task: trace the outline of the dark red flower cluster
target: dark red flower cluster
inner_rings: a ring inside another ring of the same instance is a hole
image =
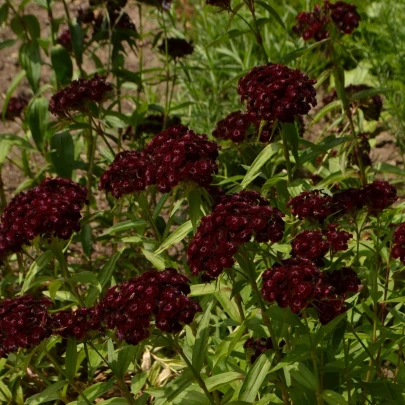
[[[336,252],[340,251],[344,251],[348,249],[348,242],[353,236],[353,235],[345,231],[337,229],[338,224],[329,224],[326,232],[325,233],[327,240],[332,251]]]
[[[246,112],[237,111],[231,113],[224,119],[218,122],[216,127],[212,134],[214,137],[219,138],[237,143],[241,143],[250,137],[253,140],[258,140],[261,142],[272,142],[275,138],[278,131],[273,131],[273,123],[267,121],[259,135],[260,125],[260,120],[254,119],[254,114],[244,113]]]
[[[94,20],[93,25],[93,39],[100,40],[109,40],[109,29],[112,29],[112,33],[115,38],[120,38],[120,40],[128,39],[127,33],[123,31],[134,31],[136,34],[136,29],[135,25],[132,20],[126,12],[113,11],[108,11],[108,21],[103,14],[99,14]]]
[[[49,105],[49,111],[55,115],[62,116],[68,116],[70,112],[79,111],[86,111],[86,104],[93,101],[99,103],[103,101],[109,92],[113,89],[111,84],[105,81],[105,78],[103,78],[96,73],[96,74],[93,78],[88,80],[82,78],[72,81],[70,85],[69,85],[52,96]]]
[[[12,97],[10,99],[8,103],[6,112],[5,117],[8,120],[13,120],[17,117],[21,117],[21,115],[24,110],[28,104],[29,100],[29,97],[25,95],[21,94],[20,95]]]
[[[359,99],[353,99],[356,94],[366,90],[371,90],[372,87],[365,85],[350,85],[345,88],[346,94],[352,106],[356,106],[362,110],[364,114],[364,117],[368,120],[378,120],[380,116],[382,110],[383,102],[381,96],[377,94],[373,96]],[[323,99],[325,105],[330,103],[338,98],[336,88],[331,94]]]
[[[52,333],[59,335],[65,338],[72,337],[76,337],[77,340],[82,339],[90,328],[93,314],[91,309],[84,308],[80,308],[75,311],[66,310],[58,312],[52,315],[51,319],[52,329]]]
[[[399,224],[394,233],[393,245],[392,249],[392,253],[391,253],[393,258],[399,258],[402,263],[405,264],[405,223],[400,223],[402,224]]]
[[[253,236],[256,242],[277,242],[281,240],[284,232],[284,223],[282,219],[283,214],[280,210],[269,206],[269,202],[258,193],[251,191],[243,191],[237,194],[227,195],[221,198],[211,214],[203,217],[195,235],[190,244],[187,253],[187,260],[193,275],[203,273],[206,280],[218,277],[225,268],[230,268],[234,262],[233,256],[238,250],[238,246],[249,241]]]
[[[292,312],[298,313],[307,307],[315,308],[318,312],[320,321],[323,324],[327,323],[334,318],[347,310],[344,304],[347,292],[353,292],[358,291],[360,285],[360,281],[355,273],[350,269],[344,268],[329,274],[321,273],[317,267],[308,259],[296,258],[292,258],[283,261],[283,265],[276,265],[272,268],[265,271],[263,275],[263,280],[262,293],[265,300],[269,302],[276,302],[281,308],[290,307]]]
[[[267,121],[294,122],[294,118],[300,115],[307,114],[312,106],[317,106],[315,86],[316,80],[310,80],[304,73],[299,70],[291,69],[283,65],[270,63],[269,64],[253,68],[248,74],[239,80],[238,89],[242,101],[247,100],[247,112],[256,114],[257,119],[263,119]]]
[[[180,38],[167,38],[167,46],[164,39],[158,48],[161,53],[166,54],[166,45],[167,47],[167,54],[174,59],[182,58],[193,53],[194,47],[191,40],[190,42]]]
[[[250,357],[250,361],[252,365],[262,353],[263,354],[265,351],[273,349],[273,346],[271,338],[261,338],[255,339],[252,337],[245,342],[244,347],[246,349],[252,353]]]
[[[7,299],[0,303],[0,357],[5,357],[8,353],[17,351],[20,348],[29,348],[37,345],[52,334],[51,321],[47,309],[53,302],[49,299],[44,297],[38,300],[27,295],[11,299]]]
[[[331,204],[332,202],[332,197],[324,193],[320,190],[314,190],[312,191],[307,191],[303,192],[289,201],[287,206],[292,208],[292,213],[297,216],[301,219],[305,219],[316,220],[322,222],[330,215],[332,214]]]
[[[327,26],[330,21],[329,9],[324,7],[321,8],[319,5],[316,5],[314,11],[310,12],[302,12],[297,15],[296,19],[298,22],[293,28],[294,33],[301,36],[306,41],[307,41],[313,38],[317,41],[320,41],[330,36]]]
[[[143,152],[133,151],[124,151],[117,154],[113,162],[103,174],[100,179],[99,189],[110,193],[117,199],[123,195],[141,191],[145,189],[148,185],[154,184],[155,180],[155,166],[150,156]]]
[[[156,169],[156,181],[159,191],[163,192],[167,192],[181,182],[191,181],[203,187],[208,186],[212,180],[212,174],[216,172],[218,167],[215,161],[217,159],[219,146],[214,142],[208,141],[207,135],[199,135],[185,126],[178,125],[168,129],[155,136],[148,144],[145,149],[145,152],[150,155],[154,162]]]
[[[76,19],[78,24],[84,25],[92,23],[95,19],[95,17],[93,11],[89,8],[84,9],[80,8],[79,9],[77,13]]]
[[[174,269],[169,268],[163,271],[148,271],[128,281],[110,288],[97,306],[94,315],[101,327],[117,330],[117,336],[129,344],[136,344],[149,336],[152,317],[154,317],[156,327],[165,332],[179,332],[182,328],[181,324],[190,324],[196,313],[202,311],[200,304],[186,296],[190,293],[189,281],[187,277],[180,274]]]
[[[298,22],[293,28],[293,31],[298,35],[302,36],[305,41],[309,40],[313,38],[317,41],[319,41],[329,37],[328,24],[333,22],[339,31],[345,34],[350,34],[359,26],[360,17],[356,10],[356,6],[340,1],[330,5],[329,1],[325,1],[323,7],[316,5],[315,8],[312,12],[300,12],[296,18]]]
[[[322,231],[308,231],[308,230],[299,233],[294,239],[292,243],[292,254],[299,257],[314,260],[324,257],[329,250],[329,245],[328,241],[324,236]]]
[[[374,182],[363,187],[363,191],[364,203],[368,209],[370,213],[377,213],[387,208],[394,203],[397,199],[397,191],[395,187],[386,181],[374,181]]]
[[[86,189],[73,181],[61,178],[47,178],[40,185],[26,192],[22,192],[12,199],[1,216],[0,243],[0,256],[20,251],[23,245],[29,244],[36,236],[49,237],[57,237],[63,239],[68,239],[74,231],[80,231],[80,221],[81,216],[80,211],[84,204],[88,204],[87,193]]]
[[[360,209],[364,207],[364,203],[363,190],[361,189],[348,188],[339,192],[334,194],[332,198],[332,212],[339,215],[343,215],[350,212],[355,212]]]
[[[340,31],[345,34],[351,34],[354,30],[359,25],[360,17],[356,10],[357,8],[356,6],[342,1],[338,1],[332,4],[325,0],[325,7],[328,6],[331,11],[331,18],[332,20]]]
[[[226,9],[230,8],[230,6],[231,0],[206,0],[206,4],[208,5],[215,6],[222,8],[226,8]]]
[[[69,29],[65,29],[59,36],[57,39],[57,43],[64,47],[67,51],[71,52],[72,50],[72,45],[71,34]]]

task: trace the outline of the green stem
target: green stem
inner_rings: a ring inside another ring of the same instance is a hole
[[[200,374],[194,367],[185,354],[182,349],[181,346],[173,342],[173,347],[182,358],[194,376],[195,380],[196,380],[200,387],[204,392],[211,405],[218,405],[220,404],[219,400],[215,401],[214,397],[211,395],[206,386],[205,383]]]
[[[89,130],[87,140],[87,157],[89,165],[87,176],[87,189],[89,196],[93,194],[91,190],[92,186],[92,180],[94,168],[94,163],[96,148],[96,139],[94,139],[92,127],[91,125],[92,121],[92,117],[89,113],[88,119],[89,117]],[[86,215],[90,215],[90,203],[86,207]]]
[[[283,150],[286,164],[288,180],[289,184],[290,183],[293,181],[292,172],[291,162],[290,159],[288,143],[286,139],[282,130],[280,130],[281,137],[283,146]]]
[[[69,383],[72,387],[83,399],[88,405],[92,405],[88,398],[77,388],[73,380],[68,378],[67,374],[65,372],[52,355],[47,351],[45,351],[46,356],[58,371],[62,375],[63,375],[66,380],[68,380]]]
[[[305,322],[307,329],[309,339],[311,348],[311,356],[313,364],[316,384],[316,397],[318,405],[322,405],[323,404],[323,400],[321,396],[321,388],[319,378],[319,373],[317,361],[316,350],[309,326],[309,324],[305,308],[302,312]]]
[[[149,211],[149,205],[146,197],[144,193],[140,193],[137,199],[139,205],[143,213],[144,219],[146,219],[149,223],[154,231],[156,238],[160,244],[162,241],[162,237],[158,229],[154,220]]]

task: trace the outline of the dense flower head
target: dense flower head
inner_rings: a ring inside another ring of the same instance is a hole
[[[354,212],[360,209],[364,206],[364,197],[362,189],[349,188],[334,194],[332,198],[332,208],[333,212],[337,214],[342,215],[349,212]]]
[[[214,142],[208,141],[207,135],[200,135],[186,127],[181,125],[177,125],[166,130],[155,136],[148,144],[145,149],[145,152],[150,155],[156,166],[156,181],[159,191],[163,192],[167,192],[180,183],[190,181],[204,187],[208,186],[212,180],[212,175],[217,172],[218,166],[215,161],[217,159],[219,146]]]
[[[263,279],[262,294],[265,300],[269,302],[276,302],[281,308],[290,307],[292,312],[298,313],[307,307],[313,308],[317,310],[321,323],[326,324],[340,314],[347,310],[344,301],[348,292],[358,292],[360,285],[360,281],[354,271],[348,268],[343,268],[330,274],[320,272],[310,259],[292,258],[283,261],[281,265],[277,264],[263,273]]]
[[[295,116],[307,114],[312,106],[317,106],[315,86],[316,80],[310,80],[302,71],[292,69],[280,64],[269,63],[265,65],[253,68],[248,74],[239,80],[238,89],[242,101],[246,100],[248,112],[256,114],[258,119],[263,119],[267,121],[294,122]]]
[[[18,117],[21,117],[22,112],[24,111],[27,106],[29,101],[29,97],[23,94],[19,94],[21,95],[11,97],[8,103],[6,111],[5,118],[8,120],[13,120]]]
[[[386,181],[374,181],[374,182],[363,187],[363,194],[365,201],[364,201],[370,213],[376,213],[383,210],[387,208],[394,203],[397,199],[397,191],[395,187]]]
[[[123,151],[116,156],[113,162],[103,174],[100,179],[99,188],[101,190],[105,190],[111,193],[115,198],[119,198],[123,195],[141,191],[145,189],[148,185],[154,184],[155,180],[155,166],[150,156],[143,152],[133,151]]]
[[[45,297],[37,300],[27,294],[13,299],[9,298],[0,303],[0,357],[4,357],[9,353],[17,351],[20,348],[29,348],[37,345],[52,334],[50,318],[47,309],[52,304],[51,300]]]
[[[297,196],[293,198],[289,201],[287,206],[292,208],[292,213],[297,216],[301,219],[307,219],[316,220],[322,222],[332,213],[331,205],[332,197],[326,194],[320,190],[314,190],[312,191],[306,191],[301,193]]]
[[[270,207],[268,201],[257,192],[249,191],[243,191],[237,194],[226,195],[215,205],[211,214],[203,217],[195,235],[190,243],[187,253],[187,258],[192,274],[196,275],[202,272],[206,280],[218,277],[224,269],[232,267],[234,261],[233,256],[238,250],[238,246],[253,239],[257,242],[277,242],[282,239],[284,230],[283,214],[276,208]]]
[[[71,82],[71,84],[59,91],[54,95],[52,97],[49,104],[49,111],[55,115],[62,116],[67,116],[70,112],[79,111],[86,111],[86,104],[93,101],[99,103],[103,101],[109,92],[113,89],[111,84],[105,81],[105,78],[103,78],[97,74],[91,79],[80,78]]]
[[[330,20],[329,10],[327,8],[316,5],[314,10],[311,12],[302,12],[297,15],[296,19],[298,22],[293,28],[294,33],[301,36],[306,41],[307,41],[313,38],[317,41],[320,41],[329,37],[329,32],[327,26]]]
[[[344,251],[348,249],[348,242],[353,236],[353,235],[343,230],[337,230],[338,224],[329,224],[325,233],[327,240],[332,251],[336,252],[340,251]]]
[[[146,116],[142,119],[141,123],[137,125],[135,130],[133,126],[129,126],[126,130],[124,134],[124,139],[135,139],[139,138],[143,134],[149,134],[156,135],[164,130],[164,124],[165,118],[163,114],[152,114]],[[171,117],[167,117],[166,122],[166,127],[170,127],[181,124],[181,119],[177,116],[173,116]]]
[[[330,4],[329,1],[325,1],[322,7],[317,4],[312,12],[302,12],[297,15],[296,20],[299,22],[293,27],[293,31],[298,35],[302,36],[305,41],[309,40],[313,38],[318,41],[328,38],[330,34],[328,24],[333,23],[339,31],[345,34],[350,34],[359,26],[360,17],[356,10],[356,6],[340,1]]]
[[[193,53],[194,47],[191,40],[190,42],[180,38],[167,38],[167,54],[174,59],[182,58]],[[166,40],[163,40],[161,44],[160,44],[158,48],[161,53],[166,54]]]
[[[69,239],[72,233],[80,230],[80,212],[84,204],[88,204],[87,189],[68,179],[58,178],[47,178],[39,185],[26,192],[22,192],[12,199],[1,216],[0,239],[0,255],[9,253],[9,251],[17,252],[21,250],[22,245],[27,244],[37,236],[48,237],[57,237],[63,239]]]
[[[52,333],[59,335],[65,338],[74,337],[79,340],[83,338],[90,327],[90,318],[92,314],[91,309],[84,308],[80,308],[75,311],[68,310],[60,311],[56,313],[51,316]]]
[[[391,253],[393,258],[399,258],[401,262],[405,264],[405,223],[400,223],[397,227],[394,232],[393,244],[392,251]]]
[[[382,99],[380,95],[376,94],[372,96],[353,100],[353,98],[356,94],[366,90],[371,90],[372,87],[365,85],[348,85],[345,89],[346,94],[352,106],[356,106],[362,110],[364,114],[364,117],[368,120],[378,120],[382,111],[383,103]],[[328,104],[337,99],[337,92],[335,88],[331,94],[323,99],[324,105]]]
[[[244,348],[251,352],[250,360],[251,364],[253,364],[259,356],[265,352],[265,351],[273,349],[273,346],[271,338],[259,338],[255,339],[251,336],[244,344]]]
[[[70,52],[72,51],[72,43],[71,34],[69,29],[65,29],[59,36],[57,39],[57,43],[62,46],[67,50]]]
[[[342,1],[338,1],[334,3],[330,4],[325,0],[325,5],[330,8],[331,12],[331,18],[332,20],[340,31],[345,34],[351,34],[354,30],[359,25],[360,17],[356,10],[357,8],[356,6]]]
[[[292,252],[294,256],[296,256],[313,260],[318,259],[324,257],[329,250],[329,244],[327,239],[323,235],[322,231],[311,231],[307,230],[299,233],[294,239],[292,243]]]
[[[148,271],[128,281],[110,288],[97,306],[97,316],[101,325],[109,329],[116,329],[118,338],[125,341],[129,344],[136,344],[150,335],[151,322],[153,317],[157,328],[165,332],[179,332],[184,324],[190,324],[196,313],[202,311],[200,304],[186,296],[190,293],[189,281],[187,277],[178,273],[175,269],[169,268],[163,271]]]
[[[261,131],[259,137],[258,137],[260,129],[260,120],[255,119],[251,114],[239,111],[231,113],[225,118],[217,123],[217,125],[213,132],[214,137],[226,140],[230,140],[235,143],[242,143],[250,137],[254,140],[258,139],[261,142],[269,142],[273,141],[278,133],[275,129],[273,132],[273,122],[266,122]]]

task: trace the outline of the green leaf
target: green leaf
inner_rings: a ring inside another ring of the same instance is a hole
[[[182,393],[186,390],[189,389],[193,382],[193,375],[190,370],[187,369],[178,377],[173,380],[167,385],[165,386],[164,393],[164,400],[162,400],[162,404],[171,404],[175,399],[179,398]]]
[[[101,396],[101,395],[110,390],[115,382],[115,378],[110,378],[107,382],[97,383],[87,388],[83,391],[83,393],[89,401],[93,401]],[[79,396],[78,398],[77,405],[85,405],[87,404],[83,398]]]
[[[38,20],[35,16],[31,14],[27,14],[22,17],[25,26],[32,40],[37,40],[40,36],[41,32],[40,25]]]
[[[9,6],[6,2],[5,5],[4,3],[0,8],[0,26],[4,24],[3,23],[7,21],[8,16]]]
[[[212,376],[205,380],[205,383],[207,388],[209,392],[216,390],[230,383],[231,382],[238,380],[243,380],[246,376],[243,374],[235,372],[228,372]]]
[[[315,391],[316,389],[316,382],[315,377],[311,371],[302,363],[300,362],[290,366],[289,371],[291,375],[297,382],[301,384],[305,387],[311,390]]]
[[[250,29],[243,30],[233,29],[224,34],[220,36],[205,47],[205,49],[216,46],[223,42],[226,42],[230,40],[246,34],[251,33]]]
[[[82,225],[80,233],[80,235],[83,251],[86,255],[88,257],[90,257],[92,248],[92,230],[91,225],[86,223],[86,224]]]
[[[67,83],[71,82],[73,74],[73,66],[71,58],[66,48],[60,45],[57,45],[53,47],[52,46],[50,54],[52,66],[56,76],[57,80],[63,85],[67,84]]]
[[[73,140],[71,135],[68,131],[64,131],[55,134],[51,140],[51,149],[54,151],[51,155],[52,161],[56,171],[59,176],[67,178],[71,178],[73,169],[74,157],[74,145]]]
[[[112,128],[124,128],[128,127],[129,124],[128,119],[124,114],[120,114],[120,116],[111,112],[105,116],[105,120],[109,127]]]
[[[24,43],[20,48],[19,55],[19,62],[22,68],[25,70],[28,81],[34,94],[38,91],[39,87],[39,82],[41,75],[41,61],[39,43],[33,41],[28,43]]]
[[[99,405],[128,405],[128,400],[119,397],[115,397],[96,403]]]
[[[166,239],[155,252],[155,254],[158,254],[162,252],[167,249],[174,244],[179,242],[184,239],[187,235],[192,229],[192,225],[191,220],[189,220],[185,222],[180,226],[171,234]]]
[[[68,382],[64,380],[60,381],[58,381],[49,386],[43,391],[30,397],[26,400],[26,404],[29,405],[38,405],[43,403],[52,401],[59,400],[59,396],[57,392],[63,388],[64,386],[68,384]]]
[[[101,293],[102,288],[100,283],[97,277],[93,272],[89,271],[83,271],[71,277],[71,280],[77,282],[94,285],[92,286],[96,287]]]
[[[299,139],[299,135],[295,124],[293,123],[280,123],[284,135],[284,139],[291,145],[291,150],[295,160],[297,165],[299,165],[299,157],[298,153]]]
[[[141,248],[141,250],[147,260],[151,262],[154,267],[159,270],[163,270],[167,267],[165,261],[160,257],[156,255],[156,253],[151,252],[143,248]]]
[[[214,283],[208,283],[210,284],[204,283],[206,284],[195,284],[190,286],[191,288],[191,292],[188,296],[193,297],[200,296],[213,294],[220,291],[221,290],[217,288],[218,286]]]
[[[322,108],[313,118],[311,122],[311,126],[318,122],[327,114],[335,109],[339,107],[342,108],[342,104],[341,100],[335,100],[333,101]]]
[[[135,374],[131,381],[131,391],[136,397],[141,390],[145,384],[147,380],[148,376],[148,372],[143,371],[143,372]]]
[[[330,390],[323,390],[321,396],[325,401],[327,404],[332,405],[348,405],[348,403],[344,397],[342,395]]]
[[[112,72],[115,76],[127,82],[131,82],[140,85],[142,84],[140,75],[138,72],[134,72],[126,69],[113,69]]]
[[[192,358],[192,364],[197,371],[200,372],[204,364],[205,358],[207,354],[208,341],[209,337],[210,326],[211,314],[211,310],[213,305],[213,301],[211,301],[205,310],[204,314],[200,320],[193,349]]]
[[[112,275],[116,267],[116,264],[122,253],[123,249],[118,250],[107,262],[101,269],[97,278],[102,288],[106,287],[111,280]],[[89,307],[93,305],[100,293],[98,289],[94,287],[91,287],[86,298],[86,307]]]
[[[266,164],[282,147],[279,143],[274,143],[268,145],[261,151],[252,164],[246,174],[240,185],[244,189],[256,178],[259,173],[262,166]]]
[[[298,58],[304,55],[309,52],[316,47],[317,47],[326,42],[330,40],[328,38],[323,40],[322,40],[313,44],[304,47],[291,52],[285,55],[280,58],[279,62],[283,64],[288,64]]]
[[[31,265],[24,279],[24,281],[23,285],[21,289],[21,295],[25,294],[29,289],[30,285],[33,280],[42,269],[50,262],[53,257],[52,251],[48,250],[45,252],[36,259]]]
[[[256,360],[253,366],[248,373],[246,378],[241,388],[238,399],[241,401],[245,401],[253,404],[264,381],[268,375],[271,365],[274,354],[270,354],[269,352],[265,352]]]
[[[17,39],[8,39],[1,42],[0,43],[0,50],[5,49],[5,48],[13,46],[17,41]]]
[[[80,24],[77,23],[77,21],[72,21],[69,25],[69,29],[71,34],[71,38],[73,51],[75,55],[76,60],[79,65],[81,65],[82,61],[82,57],[84,45],[84,33],[82,28]]]
[[[108,235],[113,233],[125,231],[130,229],[143,227],[147,225],[147,222],[143,220],[129,220],[117,224],[109,228],[103,232],[100,236],[100,237]]]
[[[67,377],[69,381],[73,381],[76,374],[77,364],[77,345],[76,338],[74,337],[69,337],[67,341],[66,355],[65,360],[65,367],[66,377]]]
[[[287,31],[285,25],[280,16],[273,7],[272,8],[269,4],[259,0],[256,0],[255,3],[258,4],[270,13],[275,19],[282,28]]]
[[[7,91],[3,106],[2,113],[2,118],[4,121],[9,101],[12,96],[12,95],[22,80],[26,75],[26,71],[22,70],[14,77]]]
[[[48,106],[48,101],[43,97],[38,97],[28,106],[27,113],[27,121],[33,138],[38,150],[43,151],[45,140],[44,138],[46,134],[48,126],[49,119]]]

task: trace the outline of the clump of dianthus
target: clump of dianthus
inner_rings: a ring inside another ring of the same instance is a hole
[[[196,313],[202,311],[200,304],[186,296],[190,293],[189,281],[187,277],[180,274],[171,267],[163,271],[148,271],[128,281],[110,288],[104,297],[96,307],[95,317],[101,328],[116,329],[118,338],[125,341],[129,344],[137,344],[150,335],[151,323],[154,318],[156,328],[165,332],[179,332],[182,328],[182,324],[191,324]]]
[[[11,299],[9,298],[0,303],[0,357],[5,357],[8,353],[15,352],[20,348],[30,348],[36,346],[51,335],[52,331],[50,317],[47,311],[52,302],[49,298],[44,297],[38,300],[28,295],[23,296]]]
[[[68,179],[60,178],[47,178],[41,184],[26,192],[22,192],[12,199],[1,216],[0,239],[0,256],[13,252],[19,252],[23,245],[27,245],[37,236],[48,238],[55,237],[62,239],[69,239],[73,232],[80,230],[80,212],[84,204],[88,204],[87,189]]]
[[[68,310],[60,311],[56,313],[51,316],[52,333],[66,338],[70,337],[74,337],[79,340],[83,338],[88,330],[91,329],[90,324],[91,326],[92,309],[80,308],[75,311]]]
[[[112,163],[100,178],[99,189],[104,190],[111,193],[115,198],[119,198],[123,195],[141,191],[145,189],[148,185],[154,184],[156,171],[154,163],[150,156],[143,152],[133,151],[123,151],[118,154]]]
[[[289,307],[293,313],[298,313],[307,307],[316,309],[322,324],[326,324],[334,318],[347,310],[344,301],[348,292],[355,292],[359,289],[360,281],[357,276],[352,270],[345,268],[336,271],[331,274],[321,273],[311,260],[302,258],[292,258],[283,261],[281,265],[277,264],[264,272],[263,277],[262,293],[265,300],[269,302],[276,302],[280,307],[284,308]]]
[[[156,169],[156,181],[159,191],[166,193],[181,182],[193,182],[200,186],[205,187],[211,183],[213,174],[217,172],[218,168],[216,161],[218,154],[219,146],[214,142],[209,141],[206,135],[200,135],[184,126],[179,125],[170,128],[155,136],[146,146],[145,151],[154,161]]]
[[[295,117],[300,115],[307,114],[312,106],[317,106],[315,86],[316,80],[309,79],[303,72],[289,68],[283,65],[270,63],[269,64],[253,68],[248,74],[239,80],[238,87],[238,92],[241,97],[241,101],[247,101],[247,109],[249,113],[253,113],[258,119],[262,119],[267,121],[294,122]]]
[[[161,53],[166,54],[166,46],[167,48],[167,54],[174,59],[182,58],[193,53],[194,47],[191,40],[190,42],[180,38],[167,38],[167,40],[163,40],[161,44],[160,44],[158,48]]]
[[[23,94],[19,94],[21,95],[11,97],[8,103],[5,115],[6,120],[13,120],[18,117],[21,117],[22,113],[25,109],[27,106],[29,101],[29,97]]]
[[[352,107],[356,107],[361,109],[364,113],[364,117],[368,120],[378,120],[382,111],[383,103],[381,96],[377,94],[367,97],[357,98],[353,98],[356,94],[366,90],[371,90],[372,87],[365,85],[350,85],[345,88],[345,92],[347,96]],[[331,94],[323,99],[324,105],[328,104],[337,99],[337,92],[335,88]]]
[[[360,17],[356,10],[356,6],[341,1],[331,4],[327,0],[322,7],[317,4],[312,12],[302,12],[297,15],[296,20],[299,22],[293,27],[293,31],[307,41],[313,38],[318,42],[330,36],[329,28],[329,24],[333,23],[341,33],[350,34],[359,26]]]
[[[82,78],[72,81],[70,85],[69,85],[52,96],[49,105],[49,111],[55,115],[62,116],[68,116],[73,112],[81,111],[82,112],[86,111],[88,102],[93,102],[100,103],[106,98],[109,92],[113,89],[110,83],[106,82],[104,78],[97,74],[91,79],[86,79]]]
[[[230,140],[235,143],[241,143],[250,138],[253,140],[258,140],[261,142],[271,142],[275,139],[278,132],[273,126],[273,122],[265,122],[264,126],[260,129],[260,120],[255,119],[251,114],[239,111],[230,113],[225,119],[219,121],[215,129],[212,133],[214,137],[226,140]]]
[[[57,43],[62,46],[68,51],[71,52],[72,50],[72,43],[71,34],[69,29],[65,29],[59,36],[57,39]]]
[[[397,191],[395,187],[386,181],[374,181],[374,182],[363,187],[363,195],[365,200],[364,202],[368,209],[370,213],[377,213],[387,208],[394,203],[397,199]]]
[[[237,194],[226,195],[215,205],[211,214],[203,217],[195,235],[190,243],[187,253],[187,260],[193,275],[203,274],[204,279],[208,280],[218,277],[225,268],[230,268],[234,262],[233,256],[238,250],[238,246],[249,241],[253,237],[256,242],[277,242],[282,239],[284,230],[283,214],[280,210],[269,206],[269,202],[257,192],[249,191],[243,191]]]
[[[250,354],[250,361],[252,365],[255,361],[256,361],[259,356],[268,350],[274,349],[273,348],[273,346],[271,338],[261,338],[255,339],[251,337],[244,343],[244,347]]]

